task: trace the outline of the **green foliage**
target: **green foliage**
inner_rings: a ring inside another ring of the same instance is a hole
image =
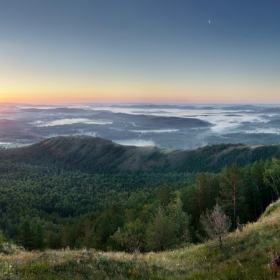
[[[85,246],[89,248],[95,247],[106,250],[110,243],[109,238],[124,222],[124,214],[123,210],[138,209],[138,213],[133,219],[141,215],[144,222],[149,221],[150,211],[146,212],[155,202],[158,189],[166,183],[170,189],[170,193],[175,189],[181,189],[188,180],[188,174],[175,172],[163,174],[149,173],[92,174],[83,173],[76,171],[62,171],[49,167],[35,166],[23,163],[18,165],[8,161],[0,162],[0,226],[7,237],[20,242],[20,234],[23,243],[29,243],[30,236],[23,237],[20,226],[25,218],[30,223],[31,233],[35,235],[36,222],[42,227],[38,229],[45,237],[42,245],[26,245],[29,249],[46,247],[58,248],[70,246],[71,248]],[[114,205],[120,209],[114,215]],[[142,208],[146,203],[147,207]]]
[[[164,252],[139,254],[129,254],[118,252],[112,252],[106,253],[93,250],[68,250],[37,252],[24,252],[19,255],[10,256],[0,255],[0,279],[7,279],[75,279],[171,279],[207,279],[211,280],[219,279],[246,280],[279,279],[280,274],[279,269],[272,269],[268,266],[276,252],[280,250],[279,243],[280,234],[279,229],[280,201],[268,208],[274,208],[258,221],[247,225],[242,232],[237,231],[226,236],[226,250],[222,251],[215,247],[209,250],[212,240],[206,243]]]
[[[266,168],[264,172],[264,181],[266,185],[270,186],[274,194],[276,199],[279,199],[280,185],[280,160],[276,158],[272,158],[271,162],[269,164],[267,161],[267,165]]]
[[[205,172],[191,173],[170,171],[167,165],[154,172],[101,172],[106,166],[99,166],[99,170],[92,173],[90,169],[82,169],[78,163],[84,159],[79,156],[75,157],[72,151],[61,161],[46,149],[35,145],[33,149],[29,149],[30,158],[26,158],[26,150],[19,149],[4,153],[0,160],[0,225],[7,240],[12,239],[29,250],[49,248],[92,248],[105,250],[120,250],[135,251],[161,250],[163,245],[155,245],[155,228],[160,229],[160,220],[164,226],[170,240],[164,240],[163,248],[174,248],[190,242],[197,242],[196,231],[200,231],[200,217],[218,201],[225,212],[235,224],[237,219],[242,223],[256,220],[263,212],[266,206],[278,197],[279,159],[264,162],[258,160],[251,165],[240,167],[251,160],[242,160],[249,154],[251,159],[269,156],[278,152],[278,146],[265,149],[253,149],[240,145],[221,145],[211,146],[188,152],[190,157],[186,162],[182,163],[182,171],[220,170],[223,166],[223,172],[214,174]],[[110,144],[104,149],[121,155],[123,152]],[[57,140],[61,151],[70,147],[70,143]],[[149,154],[150,159],[159,159],[159,150],[154,154]],[[227,165],[237,157],[238,164]],[[157,211],[161,207],[161,217]]]
[[[29,220],[25,220],[21,223],[20,230],[20,239],[19,241],[20,243],[25,249],[30,250],[35,249],[35,239],[36,239],[34,230],[31,227]]]
[[[205,173],[192,174],[180,173],[141,173],[93,174],[53,169],[48,166],[43,167],[26,164],[15,164],[11,161],[0,162],[0,225],[6,237],[12,238],[29,250],[49,248],[79,248],[83,247],[107,250],[145,251],[152,250],[161,252],[132,255],[106,253],[99,253],[93,250],[85,251],[59,251],[42,253],[18,262],[17,258],[0,256],[0,276],[12,279],[72,279],[74,274],[77,279],[239,279],[276,279],[280,276],[279,272],[272,272],[266,267],[279,247],[279,203],[274,204],[268,208],[258,223],[245,226],[242,232],[234,232],[226,235],[227,231],[215,231],[217,238],[221,235],[222,248],[226,244],[226,250],[209,249],[210,243],[162,253],[161,250],[174,249],[196,240],[191,238],[198,229],[200,217],[211,216],[212,211],[208,211],[218,202],[224,207],[218,211],[223,219],[223,210],[233,217],[233,206],[232,197],[225,195],[225,191],[236,194],[236,217],[243,223],[256,220],[264,210],[277,196],[278,187],[273,180],[267,180],[264,176],[278,176],[278,159],[265,162],[260,161],[243,167],[233,165],[224,168],[222,172],[217,174]]]
[[[145,225],[138,219],[134,220],[136,221],[126,223],[123,228],[119,227],[112,237],[112,239],[124,249],[127,251],[132,252],[139,252],[144,250],[145,242],[144,243],[145,235]]]
[[[230,167],[226,168],[221,172],[220,186],[220,194],[223,208],[227,210],[225,211],[230,214],[232,218],[234,227],[236,228],[237,218],[240,213],[241,213],[244,200],[244,184],[242,176],[242,172],[240,168],[236,164],[232,164]]]
[[[182,206],[185,211],[191,215],[194,223],[198,223],[201,214],[205,212],[206,209],[214,206],[216,198],[218,197],[219,191],[219,181],[217,180],[217,176],[207,173],[198,173],[195,182],[190,186],[184,189],[181,193],[181,198],[183,202],[184,202]]]
[[[180,198],[180,194],[178,191],[174,194],[176,195],[175,197],[170,203],[167,207],[168,218],[169,217],[173,224],[174,229],[176,238],[178,244],[182,244],[186,243],[190,241],[189,230],[190,217],[182,210],[183,204]]]
[[[5,240],[2,230],[0,230],[0,253],[3,249],[3,244]]]
[[[165,184],[163,184],[165,185],[161,187],[158,191],[157,195],[161,203],[161,204],[165,206],[169,204],[171,199],[171,191],[169,187]]]
[[[175,226],[171,218],[166,215],[163,208],[159,207],[151,222],[149,224],[147,228],[146,239],[147,247],[149,250],[158,251],[162,251],[169,248],[176,243],[176,239]]]

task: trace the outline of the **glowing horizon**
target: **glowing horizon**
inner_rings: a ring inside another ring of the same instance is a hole
[[[94,90],[85,92],[71,89],[63,89],[55,91],[54,93],[48,92],[48,88],[44,90],[36,89],[17,92],[0,93],[0,102],[3,103],[89,103],[93,102],[100,103],[280,103],[280,94],[275,90],[269,94],[264,91],[263,93],[258,89],[251,90],[246,88],[242,89],[234,88],[228,89],[222,89],[206,90],[202,92],[197,89],[190,90],[186,89],[176,90],[161,88],[149,91],[149,89],[139,90],[128,89],[126,90],[122,89],[124,88],[108,90],[109,93],[106,92],[107,87],[105,85],[103,89]]]

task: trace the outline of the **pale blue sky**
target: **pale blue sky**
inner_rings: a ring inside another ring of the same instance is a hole
[[[263,1],[181,0],[78,0],[0,0],[0,101],[69,101],[83,101],[202,102],[280,102],[280,0]]]

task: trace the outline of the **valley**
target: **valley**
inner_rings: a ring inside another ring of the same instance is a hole
[[[64,104],[59,106],[49,105],[3,104],[0,109],[0,120],[1,124],[0,141],[2,147],[12,147],[33,144],[50,137],[75,135],[84,136],[96,136],[125,145],[146,146],[155,146],[167,149],[191,149],[209,145],[213,145],[225,143],[251,145],[268,145],[280,142],[280,112],[277,105],[224,105],[220,104],[190,105],[173,104],[169,105],[153,104]]]

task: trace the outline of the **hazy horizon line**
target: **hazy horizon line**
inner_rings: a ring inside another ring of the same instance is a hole
[[[121,104],[135,105],[133,104],[139,105],[143,104],[144,105],[210,105],[208,104],[215,105],[267,105],[280,106],[280,101],[279,103],[263,102],[209,102],[160,102],[162,101],[154,102],[146,102],[144,101],[140,102],[124,101],[123,102],[117,101],[110,102],[106,101],[102,102],[93,102],[95,101],[89,102],[55,102],[6,102],[0,101],[0,105],[28,105],[33,106],[40,105],[38,106],[57,105],[65,105],[92,104],[98,104],[102,105],[105,104],[109,104],[116,105],[114,104],[123,105]]]

